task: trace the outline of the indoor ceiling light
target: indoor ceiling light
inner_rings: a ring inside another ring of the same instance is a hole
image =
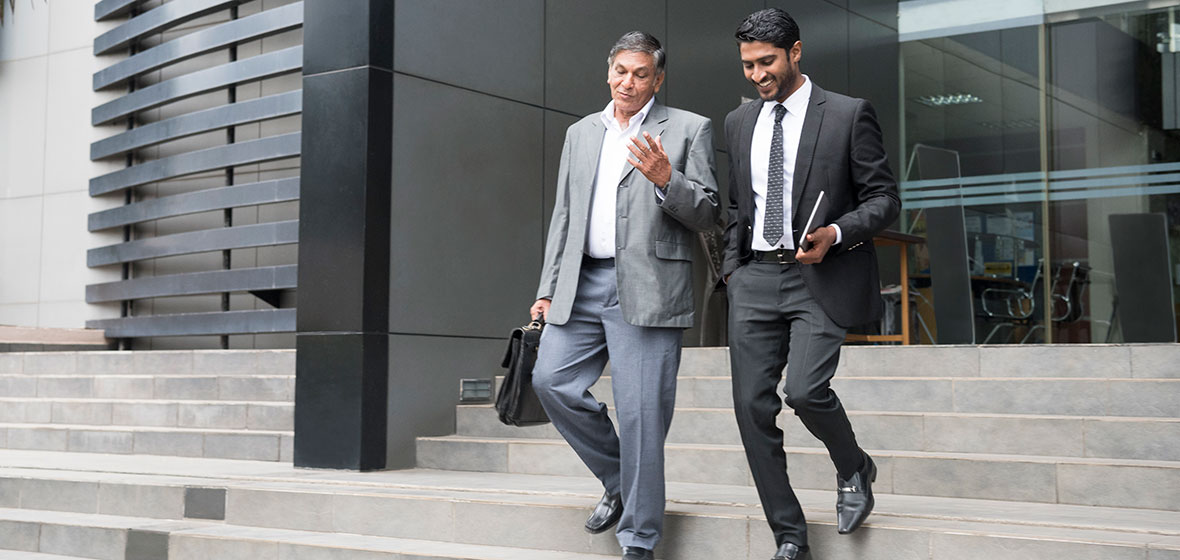
[[[940,107],[944,106],[977,103],[982,102],[982,99],[972,94],[966,93],[954,93],[950,94],[931,96],[924,96],[913,99],[917,102],[930,107]]]

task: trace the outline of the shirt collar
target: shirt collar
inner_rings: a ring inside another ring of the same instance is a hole
[[[600,115],[602,121],[608,130],[613,129],[622,130],[614,115],[614,101],[611,100]],[[653,95],[640,111],[630,118],[628,129],[642,123],[653,106],[655,101],[655,96]]]
[[[805,115],[812,91],[813,87],[811,82],[807,75],[803,75],[804,81],[803,85],[793,93],[781,104],[787,109],[788,113],[801,117]],[[768,101],[764,103],[763,112],[771,110],[773,106],[780,103],[774,101]]]

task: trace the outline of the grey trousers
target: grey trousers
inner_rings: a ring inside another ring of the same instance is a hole
[[[779,545],[790,543],[807,547],[807,528],[802,509],[789,483],[783,433],[775,423],[784,401],[776,392],[786,366],[785,400],[809,431],[824,443],[837,470],[848,477],[858,469],[864,457],[838,396],[829,387],[836,370],[846,330],[832,322],[806,288],[797,265],[752,262],[737,269],[730,277],[727,289],[730,306],[729,333],[734,403],[739,430],[766,517]]]
[[[615,532],[620,545],[653,549],[660,540],[665,506],[664,441],[672,419],[683,329],[632,326],[623,319],[617,296],[616,273],[613,265],[583,266],[570,319],[565,325],[547,325],[542,335],[538,357],[533,374],[533,385],[553,424],[609,493],[621,493],[625,510]],[[609,357],[612,385],[619,427],[617,435],[606,408],[589,390],[601,376]]]

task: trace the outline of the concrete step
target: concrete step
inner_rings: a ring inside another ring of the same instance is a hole
[[[68,556],[53,554],[48,554],[33,552],[9,550],[0,550],[0,560],[78,560],[83,557],[77,556]]]
[[[853,377],[840,373],[830,383],[847,410],[870,411],[957,412],[961,413],[1180,418],[1180,379],[1012,378],[888,377]],[[696,377],[680,377],[677,383],[676,406],[694,408],[732,408],[732,380],[728,377]],[[610,376],[603,376],[590,391],[595,397],[609,405],[614,405]]]
[[[372,543],[399,544],[401,539],[416,539],[417,550],[397,549],[408,558],[508,558],[476,555],[474,547],[522,547],[514,558],[617,558],[613,535],[586,536],[580,525],[602,490],[593,478],[420,470],[361,473],[293,469],[288,465],[240,461],[0,451],[0,507],[20,504],[22,509],[0,509],[0,532],[35,525],[42,535],[74,535],[71,541],[91,540],[120,528],[168,534],[170,558],[266,559],[307,558],[387,558],[359,551],[391,552]],[[833,491],[799,490],[799,496],[810,521],[811,544],[817,558],[909,558],[935,560],[995,558],[1034,559],[1051,558],[1173,560],[1180,551],[1180,512],[995,501],[880,495],[874,515],[854,537],[835,535]],[[752,487],[714,484],[669,483],[665,539],[656,556],[669,560],[766,559],[773,553],[772,539]],[[224,520],[183,519],[191,489],[219,490]],[[77,554],[63,546],[52,552]],[[459,548],[470,556],[447,554]],[[297,543],[315,548],[290,550]],[[76,470],[87,458],[88,471]]]
[[[96,398],[232,400],[243,401],[292,401],[294,393],[294,375],[239,374],[235,375],[88,375],[84,374],[60,375],[0,374],[0,397]]]
[[[1073,416],[898,412],[852,412],[848,414],[860,444],[866,448],[917,451],[1137,459],[1159,461],[1180,461],[1180,418],[1124,418]],[[733,409],[719,408],[681,408],[676,409],[668,439],[669,443],[741,444]],[[456,412],[456,435],[480,437],[562,439],[551,424],[521,428],[502,424],[491,405],[460,405]],[[785,444],[792,447],[821,447],[822,443],[812,436],[789,410],[779,416],[778,424],[783,431]],[[615,419],[615,409],[608,411]]]
[[[0,398],[0,422],[22,423],[107,425],[291,431],[293,426],[294,403],[147,399],[143,400],[122,399]]]
[[[1180,462],[1124,460],[1042,456],[877,450],[869,448],[880,470],[874,491],[891,494],[1008,500],[1030,502],[1180,510]],[[417,439],[417,465],[422,468],[585,477],[589,472],[565,442],[560,440],[447,436]],[[665,446],[665,472],[668,481],[747,485],[753,484],[744,450],[737,445],[670,444]],[[786,449],[792,484],[795,488],[828,489],[835,485],[835,471],[825,449],[790,447]]]
[[[230,430],[110,425],[7,423],[0,423],[0,448],[19,450],[66,451],[89,453],[155,455],[272,461],[290,461],[293,455],[293,433],[289,431],[261,430]]]
[[[160,522],[154,519],[105,515],[37,511],[0,508],[0,536],[9,536],[0,542],[0,559],[63,560],[82,558],[105,560],[143,559],[194,560],[326,560],[346,557],[351,558],[401,560],[425,559],[450,560],[605,560],[613,556],[466,544],[324,532],[248,527],[193,521]],[[37,551],[64,552],[73,556],[43,553]]]
[[[175,351],[137,351],[0,353],[0,374],[59,375],[85,374],[90,375],[224,375],[236,374],[295,375],[295,350],[179,350]]]
[[[1180,344],[1126,344],[1114,345],[1092,344],[1046,345],[955,346],[951,345],[879,346],[846,346],[842,349],[838,376],[867,377],[1015,377],[1180,378]],[[729,376],[728,349],[723,347],[709,348],[684,348],[680,376]]]

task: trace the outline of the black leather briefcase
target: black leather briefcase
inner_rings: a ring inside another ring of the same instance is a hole
[[[544,325],[543,319],[539,318],[525,326],[514,329],[510,335],[508,347],[501,366],[507,368],[507,373],[498,393],[495,405],[499,418],[504,424],[516,426],[528,426],[549,423],[548,418],[532,386],[532,374]]]

